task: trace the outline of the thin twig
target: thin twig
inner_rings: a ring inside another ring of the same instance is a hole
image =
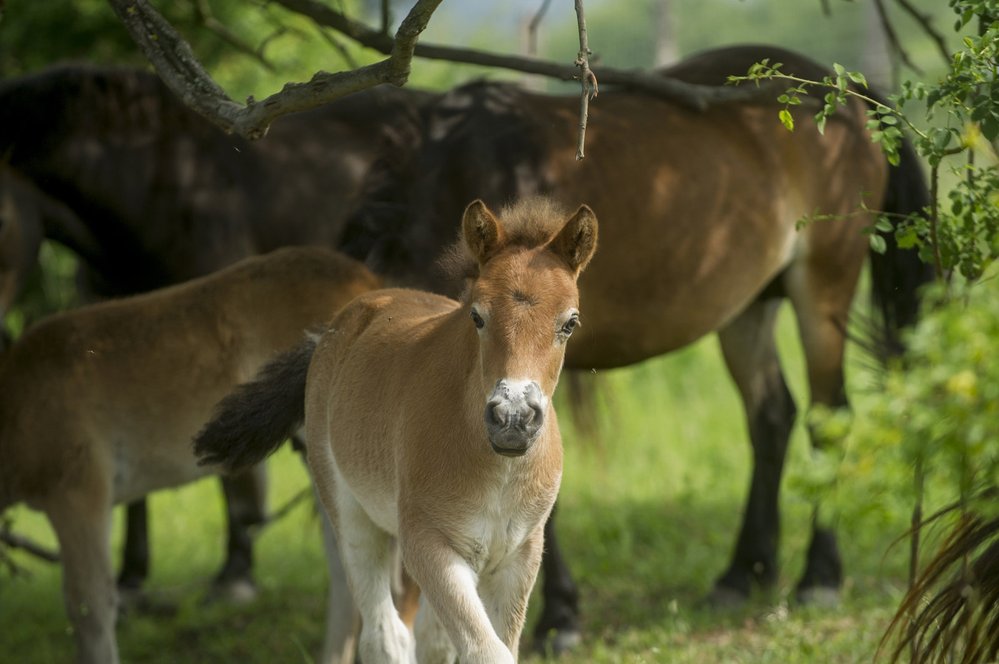
[[[257,60],[270,72],[276,71],[274,65],[264,56],[263,47],[255,48],[232,31],[226,25],[215,18],[206,0],[193,0],[196,18],[203,27],[237,50]]]
[[[20,549],[42,560],[52,563],[58,563],[60,560],[59,554],[33,542],[27,538],[12,532],[5,528],[0,531],[0,542],[12,548]]]
[[[914,471],[915,499],[911,519],[910,552],[908,586],[910,592],[914,589],[917,582],[919,567],[920,538],[922,526],[922,517],[923,497],[925,480],[923,470],[923,460],[921,456],[916,459]],[[912,662],[917,662],[919,653],[917,643],[914,639],[910,644],[910,656]]]
[[[542,21],[550,6],[552,0],[543,0],[541,5],[528,24],[528,38],[527,51],[529,55],[536,56],[538,51],[538,30]]]
[[[923,14],[908,0],[895,0],[895,2],[914,18],[935,43],[945,63],[950,64],[951,57],[946,45],[944,37],[931,24],[932,17],[927,14]]]
[[[381,5],[381,32],[385,35],[390,35],[391,15],[390,0],[382,0]]]
[[[874,0],[874,4],[878,14],[881,27],[890,44],[892,51],[897,55],[904,65],[908,67],[918,75],[923,75],[923,70],[913,63],[907,52],[903,47],[891,22],[884,5],[884,0]]]
[[[576,160],[582,160],[585,156],[584,151],[585,135],[588,117],[588,109],[589,101],[598,96],[598,85],[596,77],[589,67],[589,56],[591,52],[588,46],[588,40],[585,22],[583,0],[575,0],[575,9],[576,13],[580,48],[574,64],[580,69],[579,79],[581,86],[580,119]]]

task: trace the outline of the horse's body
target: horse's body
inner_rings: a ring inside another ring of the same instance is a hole
[[[546,201],[534,200],[503,210],[498,220],[477,200],[463,217],[463,236],[476,268],[461,302],[423,292],[399,289],[378,291],[359,298],[341,312],[315,347],[306,377],[301,353],[295,354],[298,370],[280,380],[263,379],[242,388],[227,399],[195,443],[199,456],[236,467],[257,460],[280,443],[281,432],[247,441],[243,431],[246,417],[295,428],[304,414],[308,466],[324,506],[337,528],[341,555],[363,623],[359,652],[369,662],[453,662],[513,662],[541,555],[544,524],[555,499],[561,475],[562,446],[550,399],[558,379],[567,341],[578,318],[576,279],[596,248],[596,220],[585,206],[569,219]],[[407,628],[395,614],[390,593],[392,537],[398,537],[406,569],[423,590],[414,651]],[[304,403],[277,413],[266,407],[274,394],[297,393],[305,383]]]
[[[9,168],[0,167],[0,214],[0,318],[11,304],[28,271],[34,266],[41,235],[64,244],[80,257],[82,291],[92,299],[135,294],[204,275],[246,257],[290,245],[340,246],[348,213],[362,195],[362,181],[376,159],[391,167],[392,145],[417,130],[419,106],[431,97],[428,93],[385,87],[361,93],[322,108],[276,121],[265,140],[252,142],[226,134],[176,100],[155,74],[131,69],[60,65],[35,74],[0,82],[0,158]],[[223,479],[229,513],[229,555],[217,579],[230,591],[243,592],[250,586],[250,543],[245,527],[264,519],[263,490],[252,473]],[[130,506],[121,581],[122,587],[136,588],[146,575],[145,507]]]
[[[480,196],[489,206],[532,193],[543,193],[563,202],[587,200],[601,220],[601,250],[580,281],[581,305],[587,313],[587,323],[566,353],[566,368],[586,369],[623,366],[674,350],[710,332],[717,332],[727,365],[744,402],[753,448],[753,475],[741,530],[731,562],[711,595],[722,602],[745,597],[754,584],[770,585],[777,579],[778,491],[786,449],[796,409],[780,368],[773,332],[779,304],[784,297],[793,305],[805,353],[812,403],[845,407],[843,360],[847,320],[861,269],[869,253],[865,230],[874,221],[868,209],[904,213],[921,209],[928,197],[915,155],[907,145],[898,168],[891,168],[865,129],[865,105],[853,99],[830,119],[822,135],[814,128],[813,107],[795,108],[796,130],[789,133],[777,119],[777,106],[769,102],[723,104],[699,113],[657,98],[624,90],[607,90],[590,106],[586,160],[575,161],[579,99],[537,94],[509,86],[473,83],[448,94],[427,110],[424,140],[406,177],[388,181],[377,197],[408,204],[405,217],[382,219],[382,233],[373,235],[384,246],[391,231],[403,260],[380,266],[389,277],[447,292],[456,286],[436,276],[431,266],[447,234],[440,224],[458,213],[462,200]],[[889,236],[886,255],[871,254],[874,294],[880,294],[888,333],[913,320],[917,306],[914,290],[929,274],[913,252],[899,252]],[[768,47],[742,47],[709,52],[666,72],[687,81],[718,84],[764,57],[784,63],[784,70],[820,79],[826,70],[796,54]],[[577,630],[575,588],[563,563],[556,557],[545,560],[545,608],[536,633]],[[835,590],[841,582],[841,566],[833,532],[817,521],[798,593],[805,598]],[[551,529],[545,554],[558,549]],[[799,230],[797,223],[808,216],[817,218]]]
[[[79,661],[105,664],[118,660],[114,636],[116,594],[112,574],[109,536],[112,504],[139,498],[152,491],[188,482],[206,474],[191,452],[190,440],[210,415],[214,403],[279,352],[300,341],[306,328],[328,321],[339,308],[355,296],[377,286],[377,280],[363,266],[329,250],[299,247],[249,259],[216,274],[152,293],[93,305],[53,316],[30,328],[0,359],[0,509],[21,501],[46,514],[57,536],[61,553],[66,606],[76,639]]]

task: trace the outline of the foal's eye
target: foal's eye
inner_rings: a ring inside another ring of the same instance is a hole
[[[474,324],[477,329],[481,329],[484,327],[485,321],[478,312],[473,309],[471,312],[471,317]]]
[[[573,314],[563,325],[560,330],[561,334],[567,337],[571,335],[574,330],[579,324],[579,318],[578,314]]]

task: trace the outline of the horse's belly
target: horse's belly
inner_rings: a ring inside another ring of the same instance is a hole
[[[142,497],[157,490],[179,486],[203,477],[210,472],[204,467],[198,466],[190,446],[165,443],[156,439],[143,439],[137,443],[132,441],[115,443],[113,450],[113,496],[116,503],[128,502]],[[178,436],[177,441],[188,441],[193,435],[188,437]]]

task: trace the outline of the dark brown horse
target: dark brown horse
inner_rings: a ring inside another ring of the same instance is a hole
[[[266,140],[252,143],[223,133],[177,101],[155,75],[139,70],[85,66],[60,66],[0,83],[0,178],[0,317],[11,303],[34,259],[42,235],[66,245],[80,257],[82,291],[95,298],[135,294],[207,274],[242,258],[290,245],[313,244],[334,247],[343,239],[346,216],[362,194],[361,184],[376,159],[391,171],[393,146],[417,130],[419,107],[432,96],[426,93],[385,87],[355,95],[320,109],[285,118],[274,125]],[[245,588],[250,575],[251,553],[246,527],[264,518],[257,484],[249,474],[222,482],[229,501],[229,554],[218,579],[228,587]],[[138,587],[147,571],[145,508],[140,502],[129,510],[121,584]]]
[[[899,251],[890,235],[885,254],[870,253],[866,231],[873,222],[869,209],[903,213],[921,210],[928,200],[925,183],[912,147],[905,145],[900,166],[891,168],[865,128],[867,106],[854,100],[837,112],[820,135],[808,107],[795,109],[796,131],[788,132],[778,120],[775,102],[733,103],[698,112],[630,90],[605,90],[591,107],[586,160],[574,159],[579,99],[531,93],[511,86],[477,83],[453,90],[428,110],[424,138],[406,177],[387,180],[371,200],[405,204],[405,217],[383,213],[397,208],[386,204],[366,213],[373,246],[394,246],[395,262],[374,266],[391,278],[447,292],[454,287],[431,269],[449,223],[469,198],[480,197],[492,206],[533,193],[547,194],[570,206],[586,201],[601,220],[601,250],[580,280],[581,304],[587,320],[566,356],[567,367],[581,369],[619,367],[675,350],[709,333],[717,332],[726,364],[744,402],[753,449],[752,481],[731,563],[717,581],[710,599],[728,603],[746,598],[755,585],[770,586],[777,580],[778,491],[796,408],[782,373],[774,338],[774,324],[781,300],[791,301],[806,356],[811,402],[845,408],[843,358],[849,312],[864,261],[871,256],[873,286],[890,340],[917,315],[916,288],[930,275],[914,253]],[[800,55],[769,47],[736,47],[704,53],[665,73],[692,82],[719,84],[765,57],[785,63],[785,70],[818,79],[828,72]],[[576,592],[551,527],[546,536],[544,608],[536,633],[542,637],[557,632],[556,649],[578,639]],[[834,531],[816,518],[798,595],[803,600],[834,597],[843,577]],[[820,219],[798,229],[798,222],[807,216]]]

